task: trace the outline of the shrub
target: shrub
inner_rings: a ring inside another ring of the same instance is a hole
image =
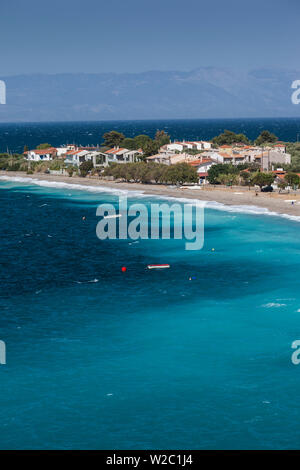
[[[93,165],[92,161],[85,161],[81,163],[79,168],[80,170],[80,176],[85,177],[86,177],[89,172],[93,169]]]

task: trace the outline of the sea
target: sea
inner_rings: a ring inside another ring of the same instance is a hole
[[[66,144],[75,144],[85,146],[94,146],[101,145],[103,133],[113,130],[121,132],[127,137],[133,137],[140,134],[146,134],[153,138],[157,130],[163,130],[170,135],[171,139],[186,140],[209,140],[227,129],[231,131],[246,134],[249,139],[253,140],[265,129],[275,133],[280,140],[293,142],[299,140],[300,132],[300,118],[247,118],[243,119],[220,119],[176,120],[149,120],[127,121],[58,122],[40,123],[0,123],[0,152],[22,153],[25,145],[33,150],[40,143],[48,143],[53,146],[58,146]]]
[[[272,213],[255,207],[229,207],[209,202],[204,211],[204,246],[198,251],[185,250],[185,240],[99,239],[95,233],[99,218],[96,213],[99,204],[109,203],[118,209],[120,194],[128,196],[129,204],[144,203],[149,209],[154,199],[141,191],[127,192],[21,178],[0,177],[1,228],[0,233],[1,261],[0,277],[0,339],[6,347],[6,364],[0,364],[0,449],[297,449],[300,445],[300,366],[294,341],[300,340],[300,294],[299,287],[300,257],[299,218]],[[148,270],[147,264],[169,263],[170,269]],[[49,133],[45,139],[56,143]],[[156,198],[155,203],[169,200]]]

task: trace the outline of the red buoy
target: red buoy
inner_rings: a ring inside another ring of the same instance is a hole
[[[122,272],[126,272],[127,268],[125,267],[123,267],[121,268]]]

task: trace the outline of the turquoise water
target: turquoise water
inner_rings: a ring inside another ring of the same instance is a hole
[[[0,365],[0,449],[145,449],[149,448],[170,449],[281,449],[300,448],[299,420],[300,416],[300,367],[291,363],[291,343],[300,337],[300,301],[299,286],[300,256],[299,223],[278,217],[245,214],[211,209],[205,210],[205,245],[199,252],[184,250],[184,240],[99,241],[96,235],[96,206],[103,201],[117,203],[117,194],[82,191],[71,187],[57,188],[2,181],[0,185],[1,219],[0,339],[7,343],[7,365]],[[171,263],[170,270],[150,271],[144,268],[150,263]],[[141,201],[137,193],[132,195],[131,202]],[[126,273],[121,272],[122,265],[127,267]],[[145,196],[142,202],[151,203]]]

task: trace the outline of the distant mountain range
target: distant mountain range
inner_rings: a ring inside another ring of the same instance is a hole
[[[213,67],[202,67],[189,72],[170,72],[152,71],[143,73],[61,74],[50,75],[44,74],[21,75],[8,77],[0,76],[6,82],[7,94],[7,105],[0,105],[0,122],[31,121],[123,120],[128,119],[225,118],[250,117],[300,117],[300,105],[291,104],[291,85],[294,80],[300,79],[300,71],[272,69],[259,69],[246,72]]]

